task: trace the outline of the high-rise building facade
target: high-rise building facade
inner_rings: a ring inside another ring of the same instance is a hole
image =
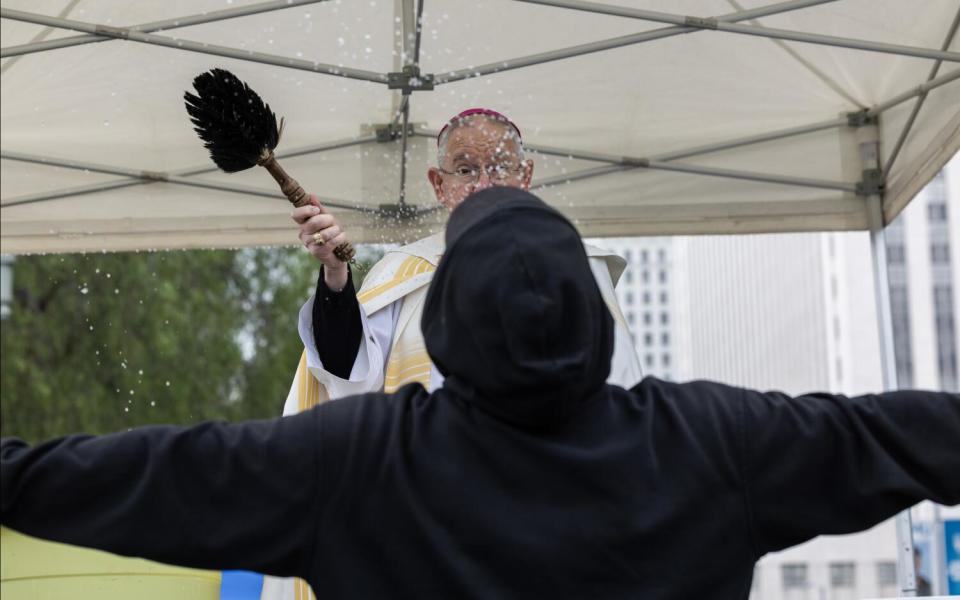
[[[794,394],[823,390],[851,395],[883,389],[869,233],[862,232],[612,239],[594,241],[628,259],[628,267],[616,290],[646,374],[677,380],[704,378],[759,389],[775,389]],[[960,158],[955,158],[886,230],[890,295],[898,386],[960,391],[960,322]],[[757,568],[752,597],[756,600],[889,597],[897,595],[896,536],[892,521],[860,534],[817,538],[799,547],[763,558]]]
[[[602,244],[627,259],[628,265],[617,286],[617,294],[645,374],[654,374],[666,380],[675,379],[678,367],[675,349],[677,345],[675,330],[679,305],[676,301],[677,291],[674,277],[676,273],[673,263],[675,253],[673,238],[639,238],[635,239],[601,240]]]
[[[960,392],[960,377],[958,373],[958,351],[960,336],[957,321],[960,309],[957,287],[960,283],[960,201],[960,160],[955,159],[948,168],[936,176],[913,203],[888,229],[888,249],[891,296],[896,352],[896,368],[901,387],[918,387]]]

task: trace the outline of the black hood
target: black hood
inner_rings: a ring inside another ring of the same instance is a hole
[[[568,219],[527,191],[497,186],[470,196],[452,214],[446,230],[446,250],[429,288],[421,324],[429,356],[446,379],[443,387],[501,419],[525,427],[548,427],[562,422],[603,388],[609,373],[613,348],[613,321],[593,277],[581,239]]]

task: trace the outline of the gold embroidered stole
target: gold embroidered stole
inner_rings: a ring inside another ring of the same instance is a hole
[[[371,272],[357,297],[368,315],[401,297],[403,300],[391,344],[384,375],[384,392],[391,393],[403,385],[416,381],[429,388],[432,364],[426,351],[420,327],[420,320],[429,282],[436,267],[433,263],[422,257],[414,255],[404,255],[398,267]]]
[[[365,280],[358,295],[358,300],[370,314],[402,296],[412,286],[419,287],[428,283],[435,268],[434,264],[424,258],[413,255],[407,255],[396,268],[378,268],[379,264],[372,269]],[[395,263],[395,259],[389,262]]]
[[[423,306],[429,286],[423,286],[416,291],[405,296],[399,317],[385,373],[384,391],[390,394],[407,383],[420,382],[425,388],[429,388],[432,364],[426,350],[420,324]]]
[[[298,401],[297,412],[302,412],[328,400],[329,396],[324,385],[317,380],[309,371],[307,364],[306,350],[304,350],[299,363],[296,376],[298,388]]]

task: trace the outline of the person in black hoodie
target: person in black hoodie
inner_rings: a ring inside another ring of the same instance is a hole
[[[670,383],[648,377],[630,391],[605,384],[612,348],[612,322],[592,276],[577,232],[565,218],[525,191],[499,187],[476,194],[453,213],[446,232],[448,248],[433,281],[422,320],[428,352],[446,378],[443,387],[430,395],[417,383],[390,394],[375,393],[333,401],[292,417],[236,424],[209,423],[189,428],[154,426],[100,437],[72,436],[30,447],[15,438],[1,441],[1,523],[30,535],[193,567],[250,569],[273,575],[303,577],[323,598],[747,598],[756,559],[821,534],[860,531],[925,498],[949,505],[960,501],[960,398],[956,394],[906,391],[850,398],[822,393],[798,397],[751,391],[710,382]]]

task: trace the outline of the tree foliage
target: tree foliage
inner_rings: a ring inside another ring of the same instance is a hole
[[[186,424],[212,419],[262,418],[280,415],[302,347],[297,330],[298,310],[315,285],[318,264],[300,248],[267,248],[235,251],[213,250],[17,257],[14,267],[14,300],[11,317],[2,323],[0,374],[0,432],[33,441],[74,432],[102,433],[150,423]],[[361,276],[369,265],[361,264],[354,273]]]

